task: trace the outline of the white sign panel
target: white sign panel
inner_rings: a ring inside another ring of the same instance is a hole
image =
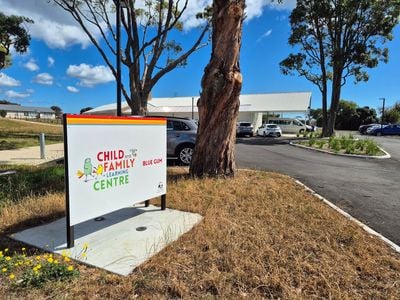
[[[166,194],[166,120],[162,118],[139,118],[67,115],[66,120],[67,163],[68,177],[68,195],[70,226],[158,196]]]

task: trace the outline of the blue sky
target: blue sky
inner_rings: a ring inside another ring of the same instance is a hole
[[[28,28],[33,40],[27,54],[13,56],[13,66],[4,70],[0,80],[0,99],[5,99],[28,106],[39,106],[48,107],[54,105],[61,107],[65,113],[78,113],[81,108],[89,106],[93,107],[115,102],[115,82],[97,51],[90,43],[73,20],[60,9],[49,4],[47,0],[0,0],[3,13],[24,15],[32,18],[36,23]],[[241,56],[241,67],[244,79],[242,94],[284,92],[312,91],[312,108],[321,107],[319,90],[305,79],[297,76],[283,76],[279,70],[279,62],[292,51],[287,42],[290,30],[288,17],[295,1],[286,1],[278,9],[265,0],[248,0],[248,17],[244,25]],[[370,80],[366,83],[353,84],[350,79],[342,92],[342,99],[355,101],[361,106],[365,105],[378,109],[383,102],[378,99],[385,96],[387,105],[391,105],[400,100],[399,70],[400,64],[400,30],[399,25],[394,32],[395,39],[389,43],[390,57],[388,64],[381,64],[375,69],[369,70]],[[174,70],[159,81],[153,91],[153,97],[197,96],[201,90],[200,83],[204,68],[210,57],[210,47],[204,47],[190,57],[186,67]],[[188,41],[196,35],[196,29],[190,29],[192,19],[188,16],[185,21],[187,28],[179,40],[185,46],[189,45]],[[211,0],[193,1],[189,11],[194,11]]]

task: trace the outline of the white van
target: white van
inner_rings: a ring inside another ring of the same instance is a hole
[[[299,120],[294,118],[268,118],[268,123],[277,125],[281,128],[283,133],[293,133],[295,134],[300,133],[304,133],[306,130],[306,125]]]

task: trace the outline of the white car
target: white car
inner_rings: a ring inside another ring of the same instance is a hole
[[[263,124],[262,126],[258,128],[257,133],[257,135],[266,137],[267,136],[274,136],[279,137],[282,135],[282,131],[280,127],[275,124]]]

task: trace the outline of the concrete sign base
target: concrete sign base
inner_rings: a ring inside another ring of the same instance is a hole
[[[147,207],[137,206],[122,209],[95,219],[84,222],[75,226],[75,246],[71,249],[66,248],[66,234],[65,217],[52,223],[36,227],[11,235],[13,239],[32,245],[47,251],[59,254],[66,253],[72,259],[122,275],[128,275],[135,268],[160,251],[168,244],[178,239],[180,235],[188,231],[203,218],[198,214],[190,213],[169,209],[162,211],[158,207],[152,206]]]

